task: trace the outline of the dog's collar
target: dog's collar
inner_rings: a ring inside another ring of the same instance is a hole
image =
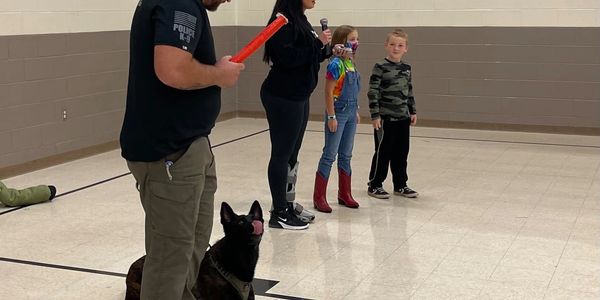
[[[206,253],[212,266],[234,287],[240,296],[244,300],[248,299],[252,282],[246,282],[239,279],[237,277],[226,270],[213,258],[213,257],[208,250]]]

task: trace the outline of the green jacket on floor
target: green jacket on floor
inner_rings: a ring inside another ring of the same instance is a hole
[[[0,203],[10,207],[19,206],[31,205],[50,200],[55,197],[56,192],[56,188],[53,186],[41,185],[27,188],[19,190],[5,187],[7,186],[0,182]]]

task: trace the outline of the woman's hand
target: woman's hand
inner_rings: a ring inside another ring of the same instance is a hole
[[[337,130],[338,124],[336,119],[328,119],[327,121],[327,125],[330,132],[335,133]]]
[[[359,124],[360,124],[361,118],[359,113],[357,110],[356,117],[356,123]]]
[[[332,34],[330,29],[327,29],[319,34],[319,38],[323,44],[324,45],[326,45],[330,43],[332,38]]]

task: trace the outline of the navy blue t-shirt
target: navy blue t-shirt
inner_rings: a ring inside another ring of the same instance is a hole
[[[157,161],[172,153],[187,148],[194,140],[210,134],[220,110],[220,88],[215,86],[194,90],[180,90],[167,86],[158,79],[154,69],[154,45],[168,45],[190,52],[196,60],[203,64],[214,65],[216,60],[213,38],[207,13],[200,0],[141,0],[134,14],[130,37],[130,59],[126,111],[120,138],[123,158],[132,161]]]

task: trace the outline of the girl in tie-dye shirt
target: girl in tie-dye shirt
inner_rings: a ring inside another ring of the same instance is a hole
[[[333,163],[337,156],[339,180],[338,203],[351,208],[358,208],[359,204],[353,197],[351,193],[351,159],[356,127],[360,118],[358,114],[358,99],[360,88],[360,76],[354,63],[354,56],[358,47],[358,31],[353,26],[343,25],[335,30],[332,39],[332,44],[335,45],[334,54],[338,54],[331,59],[327,67],[325,90],[326,111],[324,120],[325,144],[316,174],[313,199],[314,207],[319,211],[328,213],[332,211],[326,199],[326,191],[328,180]],[[343,45],[344,50],[340,50],[337,45]]]

